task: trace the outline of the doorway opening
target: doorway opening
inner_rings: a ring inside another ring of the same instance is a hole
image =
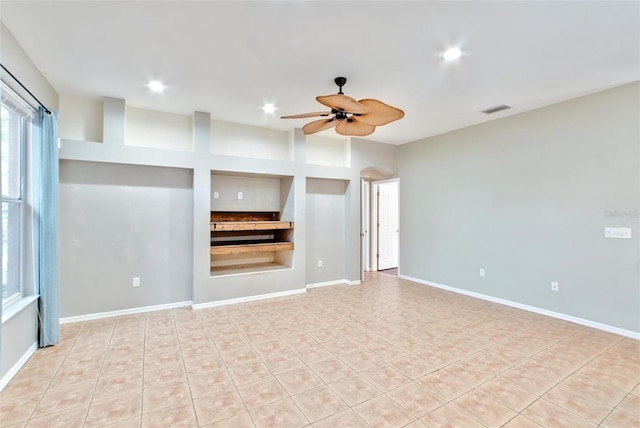
[[[390,178],[393,174],[386,174],[376,168],[368,168],[361,171],[361,280],[364,281],[364,273],[370,271],[378,271],[382,273],[397,276],[399,263],[399,178]]]

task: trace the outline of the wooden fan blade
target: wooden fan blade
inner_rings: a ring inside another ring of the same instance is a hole
[[[359,103],[359,102],[352,98],[343,94],[332,94],[334,95],[320,96],[316,97],[317,101],[335,110],[351,113],[360,114],[364,114],[369,112],[369,108]]]
[[[375,126],[369,125],[358,120],[360,119],[350,118],[351,121],[347,120],[343,120],[338,124],[336,128],[336,132],[342,135],[349,136],[364,136],[372,134],[375,130]]]
[[[305,135],[316,133],[336,126],[340,122],[334,118],[330,119],[323,119],[310,122],[305,125],[302,129]]]
[[[369,108],[370,112],[357,117],[357,120],[363,123],[374,126],[378,126],[386,124],[404,117],[404,111],[386,104],[378,100],[372,99],[364,99],[359,101],[359,103]]]
[[[324,111],[322,112],[317,112],[301,114],[284,116],[280,117],[283,119],[301,118],[305,118],[323,116],[328,116],[332,113],[331,112]]]

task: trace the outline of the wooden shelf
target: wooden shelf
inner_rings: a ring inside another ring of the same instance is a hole
[[[262,242],[260,243],[226,244],[222,245],[216,245],[211,247],[211,255],[245,254],[255,252],[267,252],[278,251],[293,250],[294,247],[293,242]]]
[[[277,230],[293,229],[295,223],[286,221],[216,221],[210,223],[210,230],[215,232],[234,231],[254,231]]]

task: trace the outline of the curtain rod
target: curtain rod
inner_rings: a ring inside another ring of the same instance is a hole
[[[9,74],[10,77],[16,82],[45,110],[47,114],[52,114],[52,113],[43,103],[39,101],[40,100],[24,86],[21,81],[16,78],[4,65],[0,64],[0,67]]]

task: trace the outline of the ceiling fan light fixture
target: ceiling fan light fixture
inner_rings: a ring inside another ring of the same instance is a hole
[[[462,54],[462,51],[457,47],[452,47],[442,53],[441,58],[443,60],[449,62],[454,61],[460,58]]]
[[[344,94],[342,88],[348,80],[344,77],[337,77],[333,80],[339,88],[338,94],[315,97],[317,101],[332,110],[328,111],[284,116],[280,118],[287,119],[307,118],[317,116],[329,118],[316,120],[306,124],[302,129],[305,135],[311,134],[335,127],[336,133],[347,136],[366,136],[372,134],[378,126],[384,125],[404,117],[404,112],[401,110],[374,99],[365,99],[358,101]]]

